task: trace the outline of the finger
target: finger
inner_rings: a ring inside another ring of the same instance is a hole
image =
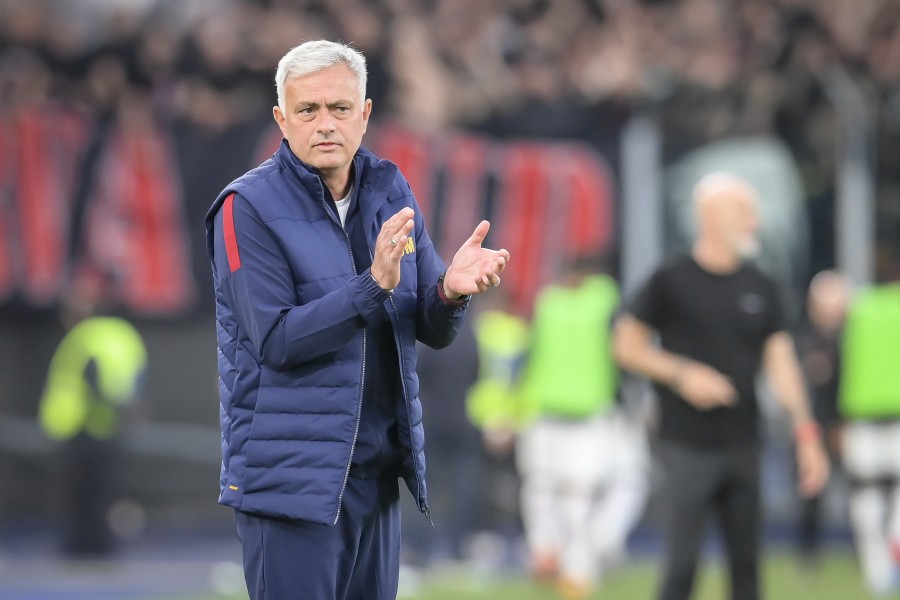
[[[389,219],[389,222],[400,223],[404,222],[409,219],[413,218],[415,213],[413,209],[409,207],[404,207]]]
[[[414,221],[409,219],[390,234],[387,241],[389,245],[389,252],[394,256],[401,256],[404,250],[410,233],[414,226]]]
[[[710,398],[703,396],[698,397],[694,397],[691,402],[696,409],[703,411],[707,411],[712,409],[716,405],[714,401]]]
[[[405,232],[401,232],[391,239],[391,257],[395,260],[400,260],[406,250],[406,242],[409,241],[409,230],[413,228],[410,226]],[[398,240],[396,244],[394,244],[394,240]]]
[[[738,394],[736,389],[729,383],[728,386],[725,398],[728,404],[735,404],[738,400]]]
[[[817,472],[813,469],[807,467],[801,475],[801,492],[804,496],[809,497],[816,495],[824,486],[824,481],[820,472]]]
[[[400,210],[385,221],[382,226],[382,231],[396,231],[400,226],[403,223],[407,220],[413,217],[414,213],[410,208],[407,207]]]
[[[731,383],[729,379],[718,374],[712,383],[711,389],[714,395],[722,405],[731,404],[737,400],[737,394],[736,390]]]
[[[727,392],[719,391],[714,396],[713,402],[715,406],[729,406],[734,404],[736,400],[734,396]]]
[[[414,226],[414,221],[411,219],[409,219],[404,222],[402,222],[398,225],[397,229],[394,234],[394,239],[399,239],[400,237],[407,236],[412,230]]]
[[[406,207],[397,212],[382,225],[381,232],[383,234],[388,234],[388,237],[393,236],[399,233],[408,220],[412,220],[415,214],[412,208]]]
[[[493,267],[494,272],[498,274],[503,272],[506,267],[507,259],[500,255],[494,262],[494,269]]]
[[[476,227],[469,239],[467,243],[475,244],[480,246],[490,230],[490,223],[486,220],[482,220]]]
[[[406,250],[406,246],[410,236],[406,234],[400,234],[391,240],[390,253],[392,259],[398,260],[402,257]],[[393,245],[393,239],[397,240],[397,244]]]

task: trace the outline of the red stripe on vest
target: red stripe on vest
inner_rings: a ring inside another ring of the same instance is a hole
[[[233,211],[233,201],[235,194],[233,193],[225,199],[223,207],[223,224],[226,252],[231,273],[241,268],[240,258],[234,226]]]

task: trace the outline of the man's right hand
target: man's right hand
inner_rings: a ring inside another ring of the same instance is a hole
[[[399,284],[401,275],[400,264],[410,233],[414,226],[413,218],[415,214],[412,208],[407,207],[402,209],[384,223],[376,240],[370,272],[379,286],[386,290],[392,290]]]
[[[680,368],[678,376],[672,383],[671,387],[689,403],[699,410],[705,411],[720,407],[733,405],[737,400],[737,393],[731,381],[724,375],[708,365],[694,361],[686,360]]]

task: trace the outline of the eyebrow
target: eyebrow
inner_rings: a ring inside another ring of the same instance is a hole
[[[317,102],[308,102],[300,101],[295,104],[295,109],[308,108],[318,108],[322,105]],[[349,100],[342,99],[337,101],[326,104],[326,107],[330,109],[336,108],[343,105],[353,106],[353,102]]]

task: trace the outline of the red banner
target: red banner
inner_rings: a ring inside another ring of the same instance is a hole
[[[66,119],[47,116],[50,109],[43,108],[0,121],[0,282],[0,301],[15,296],[36,307],[52,304],[63,296],[72,272],[95,269],[114,275],[116,299],[128,310],[137,314],[165,316],[184,314],[196,305],[196,280],[203,274],[193,273],[188,231],[202,236],[202,223],[186,223],[182,177],[205,177],[203,173],[178,173],[176,149],[167,132],[148,120],[117,123],[104,141],[84,208],[85,226],[72,228],[72,196],[85,148],[84,123],[67,113]],[[448,260],[483,217],[493,222],[487,245],[507,248],[514,257],[503,279],[521,313],[528,314],[535,293],[557,273],[561,263],[574,256],[606,252],[614,239],[614,183],[606,162],[592,147],[572,142],[504,141],[457,131],[431,137],[394,124],[372,127],[365,141],[377,154],[398,164],[410,183],[428,220],[430,233],[443,257]],[[261,159],[271,154],[281,137],[274,127],[260,133]],[[83,247],[82,264],[72,265],[69,247]],[[71,230],[83,238],[69,241]],[[191,201],[212,203],[212,197]]]

